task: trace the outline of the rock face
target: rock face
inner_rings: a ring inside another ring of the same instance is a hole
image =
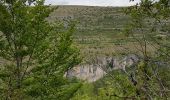
[[[93,82],[101,78],[105,75],[107,74],[107,72],[118,69],[126,70],[126,66],[127,67],[131,66],[139,61],[139,58],[135,55],[129,55],[121,58],[111,57],[102,57],[96,58],[96,59],[93,64],[83,64],[76,66],[68,71],[66,74],[66,77],[69,78],[75,77],[79,79],[85,80],[89,82]]]
[[[86,80],[89,82],[93,82],[99,79],[105,75],[106,73],[106,72],[102,70],[99,66],[91,65],[87,65],[89,64],[85,65],[81,65],[77,66],[72,69],[68,71],[66,76],[69,78],[76,77],[79,79]]]

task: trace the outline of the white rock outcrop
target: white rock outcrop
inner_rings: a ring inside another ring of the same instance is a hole
[[[109,57],[102,57],[96,58],[96,61],[92,64],[83,64],[76,66],[73,68],[67,71],[65,76],[68,78],[70,78],[75,77],[79,79],[88,81],[89,82],[93,82],[101,78],[105,75],[107,74],[107,72],[118,69],[126,70],[126,66],[127,67],[131,66],[139,61],[139,58],[135,55],[129,55],[121,58]]]

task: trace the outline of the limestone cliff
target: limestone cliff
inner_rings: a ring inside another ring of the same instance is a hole
[[[119,57],[100,57],[96,58],[96,59],[93,64],[81,64],[67,71],[69,72],[66,73],[66,77],[70,78],[75,77],[77,77],[79,79],[85,80],[89,82],[93,82],[101,78],[105,75],[107,74],[107,72],[118,69],[126,70],[126,66],[127,67],[131,66],[139,61],[139,58],[135,55],[126,55],[128,56],[117,58]]]

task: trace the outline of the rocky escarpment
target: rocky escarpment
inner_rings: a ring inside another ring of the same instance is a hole
[[[139,58],[135,55],[126,55],[128,56],[117,58],[119,57],[100,57],[96,58],[96,59],[93,64],[83,64],[76,66],[73,68],[67,71],[66,76],[68,78],[76,77],[76,78],[88,81],[89,82],[93,82],[101,78],[105,75],[107,74],[107,72],[118,69],[126,70],[126,66],[127,67],[131,66],[139,61]]]

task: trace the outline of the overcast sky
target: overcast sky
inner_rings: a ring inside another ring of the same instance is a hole
[[[128,6],[133,5],[140,1],[141,0],[137,0],[134,2],[129,2],[129,0],[46,0],[46,4],[59,5],[81,5],[96,6]]]

